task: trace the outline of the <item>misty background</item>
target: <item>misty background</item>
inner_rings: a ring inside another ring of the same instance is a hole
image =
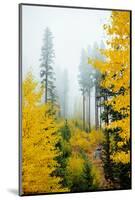
[[[71,118],[75,116],[75,111],[80,107],[82,100],[82,96],[80,91],[80,87],[78,83],[79,68],[82,50],[83,49],[87,50],[88,46],[91,52],[95,42],[99,47],[105,38],[103,27],[103,24],[107,23],[111,12],[109,11],[84,9],[64,8],[45,7],[39,6],[23,6],[22,15],[22,62],[23,80],[27,73],[31,70],[35,78],[40,82],[40,67],[41,48],[43,44],[43,38],[44,32],[47,26],[51,31],[53,36],[53,40],[55,55],[54,63],[53,67],[56,74],[56,89],[62,87],[65,83],[68,89],[67,96],[67,112],[66,116]],[[95,100],[94,95],[94,88],[91,94],[91,123],[95,124],[94,123],[95,110],[94,109]],[[58,95],[61,100],[63,94],[59,92],[63,90],[62,89],[58,90]]]

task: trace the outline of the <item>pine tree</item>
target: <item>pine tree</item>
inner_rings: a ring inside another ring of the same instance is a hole
[[[61,153],[62,154],[58,155],[56,159],[59,164],[59,168],[55,171],[56,176],[58,176],[62,178],[61,185],[62,183],[63,187],[68,187],[66,172],[67,162],[71,154],[71,146],[69,142],[69,141],[71,137],[71,133],[67,120],[65,120],[65,122],[61,128],[60,126],[59,134],[60,132],[61,139],[56,145],[59,149]]]
[[[55,83],[55,75],[53,67],[55,54],[54,51],[53,42],[53,38],[52,33],[48,27],[45,30],[43,41],[43,45],[41,51],[41,57],[40,62],[41,60],[40,71],[40,76],[42,80],[41,82],[43,87],[45,88],[45,103],[50,102],[54,105],[55,105],[57,99]]]
[[[66,118],[68,114],[68,71],[65,69],[63,72],[63,76],[64,80],[63,87],[62,102],[63,117]]]
[[[93,177],[91,173],[91,166],[89,161],[86,155],[86,158],[84,158],[81,154],[75,153],[73,153],[69,159],[68,161],[67,168],[68,183],[68,187],[69,187],[71,192],[83,192],[90,191],[95,189],[95,186],[93,184]]]
[[[91,128],[90,119],[90,101],[91,89],[93,86],[94,85],[93,74],[94,73],[92,68],[90,68],[90,66],[88,64],[87,59],[88,61],[88,56],[85,50],[83,49],[82,51],[80,64],[79,67],[79,81],[80,89],[82,93],[83,101],[83,128],[85,131],[86,127],[86,115],[85,111],[86,107],[86,98],[88,95],[88,107],[89,105],[88,112],[89,110],[88,115],[89,132]]]
[[[100,121],[99,117],[100,97],[100,83],[102,75],[101,74],[100,70],[96,68],[94,68],[94,79],[95,95],[95,128],[98,129],[99,127],[99,119]],[[95,59],[97,60],[104,61],[105,58],[104,57],[99,51],[99,49],[98,51],[99,47],[103,49],[105,48],[105,46],[103,42],[104,41],[101,41],[100,46],[95,42],[93,46],[92,52],[93,53],[89,54],[89,58],[90,57],[95,60]],[[91,65],[90,66],[91,68]],[[92,66],[93,68],[93,65]]]

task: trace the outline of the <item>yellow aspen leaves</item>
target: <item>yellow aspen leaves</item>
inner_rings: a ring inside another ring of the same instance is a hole
[[[101,82],[101,86],[109,90],[115,94],[115,95],[107,100],[106,104],[111,105],[114,110],[119,112],[124,116],[123,119],[109,123],[108,128],[116,128],[116,127],[120,128],[119,135],[121,140],[118,144],[119,149],[113,154],[112,159],[117,162],[127,163],[130,162],[129,150],[128,153],[121,149],[122,146],[129,143],[130,137],[130,13],[128,12],[112,11],[111,20],[110,24],[103,25],[105,30],[108,38],[106,42],[107,45],[105,49],[100,50],[105,57],[105,61],[96,60],[92,60],[90,57],[88,62],[97,68],[105,77]]]
[[[47,114],[48,108],[49,105],[45,105],[41,103],[42,94],[42,89],[37,90],[38,84],[34,81],[31,73],[29,73],[23,82],[23,90],[22,125],[22,181],[23,185],[22,186],[24,194],[36,193],[57,192],[67,191],[67,189],[61,188],[60,184],[61,178],[57,177],[52,174],[59,165],[54,158],[60,154],[59,150],[55,146],[58,141],[59,141],[60,137],[57,133],[58,129],[57,125],[53,118]]]
[[[78,177],[83,173],[84,165],[84,159],[80,157],[77,153],[73,153],[73,155],[69,158],[68,163],[67,170],[71,177],[74,176],[74,177]]]

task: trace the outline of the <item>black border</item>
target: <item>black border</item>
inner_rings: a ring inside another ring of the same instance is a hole
[[[40,4],[24,3],[20,3],[19,6],[19,50],[19,74],[19,118],[19,182],[19,193],[18,191],[19,196],[31,196],[44,195],[63,194],[81,193],[92,192],[97,192],[112,191],[131,190],[132,188],[132,10],[121,9],[101,8],[86,7],[72,6],[58,5]],[[22,32],[22,7],[24,6],[33,6],[44,7],[63,8],[78,9],[95,10],[112,11],[116,11],[129,12],[130,14],[130,134],[131,138],[130,147],[130,158],[131,164],[130,162],[131,176],[131,187],[128,189],[114,189],[116,188],[110,189],[94,190],[83,192],[63,192],[43,193],[39,193],[23,194],[22,187],[22,141],[21,143],[22,135],[22,37],[23,39]]]
[[[18,73],[19,77],[19,104],[18,103],[19,107],[19,181],[18,179],[19,186],[19,190],[18,192],[21,197],[23,193],[22,192],[22,5],[19,4],[19,21],[18,19],[19,27],[19,38],[18,36],[19,42],[18,41],[19,47],[18,46],[19,51],[19,71],[18,69],[19,75]]]

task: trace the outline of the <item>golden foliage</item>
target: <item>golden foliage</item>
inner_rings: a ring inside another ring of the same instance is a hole
[[[111,24],[103,25],[108,37],[107,44],[107,48],[101,50],[101,53],[107,58],[103,61],[97,60],[93,60],[89,59],[89,63],[93,64],[101,73],[105,75],[105,77],[101,83],[101,86],[107,89],[116,94],[114,97],[108,99],[107,104],[112,106],[114,110],[120,113],[126,117],[121,120],[113,122],[109,124],[109,128],[120,127],[119,135],[121,138],[121,143],[118,143],[118,146],[121,147],[129,142],[130,136],[130,13],[128,12],[113,11],[111,17]],[[118,150],[112,157],[116,162],[120,162],[125,163],[130,162],[130,158],[129,153],[123,152],[125,151]],[[119,91],[123,89],[123,93]]]
[[[83,174],[84,166],[84,159],[80,157],[80,156],[79,154],[75,152],[75,153],[72,154],[68,161],[67,167],[67,171],[69,175],[69,179],[75,178],[76,176],[76,178]]]
[[[61,179],[58,177],[52,176],[52,172],[58,167],[58,163],[53,159],[61,153],[57,150],[55,146],[61,137],[57,134],[58,128],[53,118],[49,115],[47,113],[49,105],[41,104],[42,89],[37,89],[38,85],[33,79],[32,74],[28,73],[27,77],[23,82],[23,96],[22,119],[22,162],[23,160],[22,167],[22,181],[23,193],[40,193],[61,192],[66,191],[66,189],[62,189],[59,183]]]
[[[96,131],[98,130],[92,130],[89,135],[89,139],[91,148],[94,149],[100,144],[102,144],[105,138],[104,139],[104,135],[102,131],[100,130]]]
[[[71,129],[75,131],[73,133],[72,131],[72,136],[70,140],[70,143],[73,149],[76,151],[80,149],[84,150],[86,153],[90,151],[90,150],[93,151],[98,145],[103,143],[104,139],[104,135],[102,131],[100,130],[96,130],[92,129],[90,133],[86,133],[86,132],[81,130],[78,128],[75,127]]]
[[[76,128],[75,131],[72,136],[70,140],[71,145],[74,150],[84,149],[82,150],[87,151],[88,151],[88,150],[90,147],[90,143],[88,135],[86,132],[79,130],[81,129]]]
[[[120,151],[116,154],[112,155],[112,159],[116,162],[120,163],[121,161],[121,163],[125,164],[129,163],[130,159],[130,151],[126,152],[125,152],[121,150],[122,151]]]
[[[101,172],[101,169],[95,165],[93,163],[91,173],[93,177],[93,184],[99,186],[97,187],[102,187],[102,182],[103,176]]]

